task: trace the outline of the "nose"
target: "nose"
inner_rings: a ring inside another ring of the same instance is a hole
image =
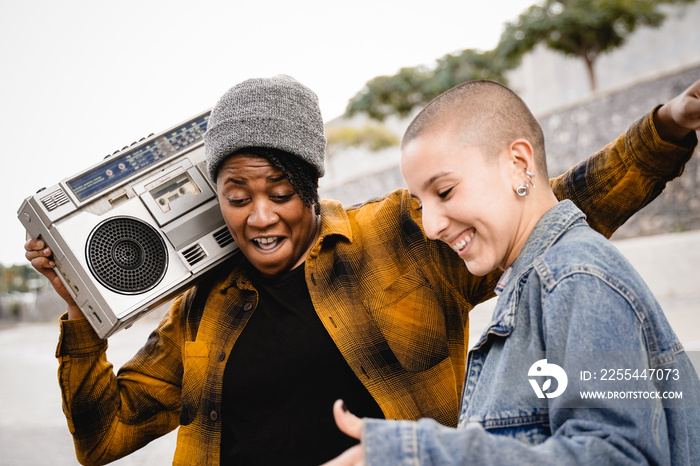
[[[434,240],[440,239],[443,231],[447,228],[449,221],[439,208],[435,208],[433,205],[429,205],[424,204],[421,209],[423,226],[425,232],[428,238]]]
[[[264,229],[276,223],[279,219],[278,215],[274,212],[274,204],[265,200],[253,200],[253,204],[251,209],[247,218],[247,224],[252,227],[259,229]]]

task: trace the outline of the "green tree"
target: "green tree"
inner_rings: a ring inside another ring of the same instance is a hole
[[[596,90],[595,63],[600,56],[624,44],[629,36],[640,26],[658,27],[666,17],[660,5],[667,3],[691,3],[696,0],[545,0],[529,8],[514,21],[506,24],[496,51],[502,61],[512,67],[518,64],[522,56],[541,42],[549,48],[567,55],[579,57],[584,61],[588,73],[591,90]]]
[[[439,59],[430,83],[432,94],[430,100],[445,91],[461,83],[477,79],[487,79],[503,83],[508,83],[503,73],[509,68],[509,64],[493,51],[482,52],[471,49],[467,49],[455,54],[449,54]]]
[[[475,79],[490,79],[505,83],[501,59],[491,51],[483,52],[468,49],[456,54],[449,54],[437,60],[436,67],[419,66],[400,69],[395,76],[379,76],[367,82],[363,89],[349,101],[345,114],[349,117],[357,113],[364,113],[375,119],[382,121],[390,115],[406,116],[414,109],[425,105],[436,96],[462,82]]]
[[[382,121],[389,115],[396,114],[403,116],[407,115],[414,107],[425,103],[425,87],[430,81],[432,74],[428,68],[420,66],[409,68],[402,68],[395,76],[378,76],[367,82],[363,89],[350,100],[346,109],[346,116],[352,116],[357,113],[365,113],[372,118]]]

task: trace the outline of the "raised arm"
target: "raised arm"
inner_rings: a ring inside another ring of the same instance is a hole
[[[170,311],[150,337],[143,348],[115,374],[112,365],[106,358],[107,340],[100,339],[90,328],[87,319],[66,319],[65,314],[61,321],[61,335],[56,355],[59,362],[58,378],[62,394],[64,412],[75,444],[76,454],[81,464],[104,464],[131,453],[156,438],[178,427],[180,408],[183,367],[179,343],[181,297],[174,301]]]
[[[627,132],[588,159],[573,167],[564,174],[551,181],[554,192],[559,199],[571,199],[587,216],[588,223],[595,229],[608,237],[634,214],[658,196],[668,182],[681,174],[685,164],[690,158],[697,143],[697,137],[694,131],[700,129],[700,79],[674,99],[659,107],[631,126]]]

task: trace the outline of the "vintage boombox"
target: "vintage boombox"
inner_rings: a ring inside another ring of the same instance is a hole
[[[208,111],[162,133],[147,138],[108,157],[92,167],[39,192],[22,203],[17,215],[30,237],[43,239],[52,250],[58,274],[99,336],[104,338],[130,325],[142,315],[166,302],[233,254],[237,247],[221,215],[215,188],[206,175],[203,139],[209,117]]]

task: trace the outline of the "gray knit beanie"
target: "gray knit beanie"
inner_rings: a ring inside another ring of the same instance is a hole
[[[323,176],[325,172],[324,162],[326,141],[322,116],[316,94],[290,76],[279,75],[272,78],[259,78],[247,80],[233,87],[223,95],[212,110],[204,138],[208,176],[215,182],[221,164],[227,157],[238,150],[248,147],[262,147],[282,150],[297,156],[315,168],[319,177]]]

